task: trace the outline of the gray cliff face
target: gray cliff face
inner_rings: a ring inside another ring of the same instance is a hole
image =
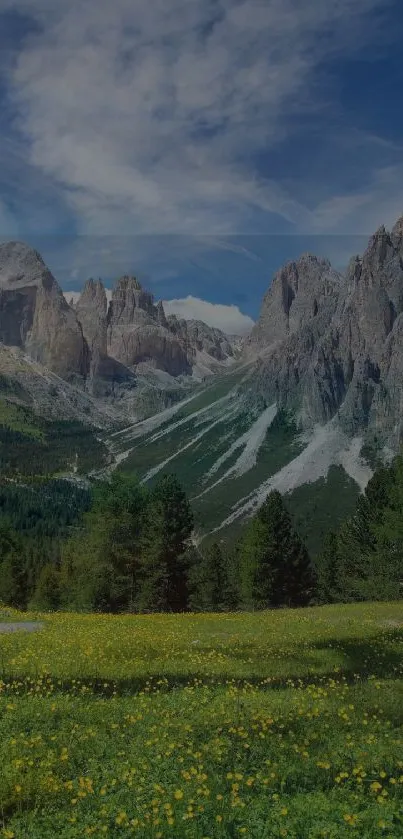
[[[144,362],[173,376],[190,373],[191,369],[185,349],[180,341],[168,328],[162,306],[155,306],[151,294],[143,290],[136,278],[125,276],[118,281],[114,289],[108,315],[108,354],[131,369]]]
[[[382,226],[370,240],[362,259],[356,258],[350,264],[347,274],[347,294],[339,308],[328,332],[319,343],[311,376],[313,401],[317,400],[316,412],[320,417],[320,407],[326,405],[331,416],[338,410],[341,423],[351,434],[369,428],[385,434],[389,440],[393,434],[393,428],[385,413],[386,403],[396,404],[397,392],[401,388],[402,356],[398,318],[403,309],[403,267],[400,246]]]
[[[69,305],[56,281],[37,252],[23,243],[10,242],[0,246],[0,344],[18,349],[62,378],[78,385],[96,398],[135,404],[138,397],[140,378],[143,392],[150,375],[150,387],[161,391],[164,405],[169,402],[169,390],[178,398],[178,389],[172,379],[192,375],[199,362],[199,354],[203,352],[214,361],[224,361],[232,355],[231,345],[224,335],[198,322],[189,323],[166,317],[162,303],[154,304],[152,295],[143,288],[135,277],[124,276],[116,284],[108,310],[105,288],[101,280],[88,279],[76,305]]]
[[[96,281],[89,279],[85,285],[75,308],[77,317],[82,327],[84,336],[90,349],[91,355],[103,356],[107,356],[107,301],[105,289],[101,280]]]
[[[170,315],[167,320],[169,329],[180,338],[187,351],[189,358],[195,360],[198,353],[208,356],[214,361],[221,362],[234,359],[235,355],[233,347],[228,337],[221,330],[209,326],[202,321],[194,320],[187,320],[178,318],[174,315]]]
[[[118,361],[108,356],[107,335],[108,325],[107,321],[108,307],[105,289],[101,280],[89,279],[86,283],[75,307],[75,311],[82,328],[90,353],[90,367],[87,388],[97,398],[121,399],[124,394],[133,390],[136,386],[136,380],[134,374]]]
[[[275,398],[282,407],[296,409],[303,425],[325,422],[337,415],[343,428],[350,433],[375,432],[395,447],[400,444],[400,423],[398,419],[402,402],[403,366],[403,220],[399,220],[390,235],[382,226],[371,238],[363,256],[351,259],[345,278],[333,272],[328,262],[309,257],[290,264],[277,274],[263,302],[262,313],[247,345],[247,352],[256,351],[260,354],[255,376],[255,388],[266,398]]]
[[[312,420],[321,421],[327,418],[332,409],[321,410],[308,393],[312,386],[308,379],[317,344],[327,332],[345,288],[345,282],[340,274],[334,271],[327,260],[322,260],[310,255],[303,255],[300,260],[288,264],[276,274],[263,302],[260,316],[249,338],[245,340],[244,354],[247,358],[260,353],[255,379],[257,392],[270,401],[275,401],[282,407],[297,411],[305,425]]]
[[[59,286],[37,252],[25,244],[18,242],[11,242],[0,246],[0,341],[6,345],[20,347],[32,357],[65,379],[86,378],[89,368],[89,354],[87,345],[75,313],[68,305]]]
[[[195,320],[190,320],[186,322],[190,342],[198,351],[206,354],[217,361],[222,362],[234,358],[234,352],[231,344],[228,338],[221,330],[207,326],[204,322]]]
[[[123,277],[115,286],[108,314],[108,354],[131,368],[143,363],[174,376],[191,375],[193,366],[198,363],[199,353],[209,357],[213,361],[221,363],[233,358],[234,354],[229,340],[221,331],[208,326],[200,321],[179,319],[174,315],[166,317],[161,300],[156,306],[151,294],[144,290],[134,277]]]
[[[276,274],[270,287],[263,300],[259,318],[249,337],[245,341],[245,353],[250,354],[264,350],[284,341],[288,337],[310,326],[314,333],[320,333],[330,321],[335,311],[343,283],[342,277],[332,269],[329,262],[306,253],[296,262],[290,262]]]

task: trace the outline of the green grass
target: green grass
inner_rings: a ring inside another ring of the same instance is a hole
[[[24,436],[36,440],[43,440],[44,436],[40,421],[29,408],[10,401],[8,399],[0,398],[0,426],[20,433]]]
[[[0,783],[0,834],[11,839],[46,839],[88,836],[213,839],[246,835],[255,839],[344,839],[348,836],[402,838],[403,759],[401,732],[403,603],[386,603],[232,615],[79,616],[66,614],[42,616],[46,628],[39,633],[0,636],[1,663],[0,720],[0,749],[2,772]]]
[[[25,622],[30,620],[26,613],[22,613],[11,607],[3,606],[0,602],[0,623]]]

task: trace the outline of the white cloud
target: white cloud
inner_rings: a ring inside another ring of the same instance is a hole
[[[28,161],[36,170],[55,183],[75,214],[79,233],[179,233],[221,236],[246,231],[252,209],[277,214],[292,223],[306,217],[306,211],[279,181],[276,170],[260,177],[253,164],[253,154],[270,151],[291,129],[292,116],[317,108],[315,74],[324,56],[355,49],[358,35],[362,46],[368,34],[366,14],[385,6],[389,0],[338,0],[332,4],[317,0],[242,0],[81,0],[63,3],[52,0],[2,0],[2,7],[26,10],[40,21],[40,32],[30,35],[10,73],[10,98],[19,113],[18,126],[28,143]]]
[[[242,313],[237,306],[233,305],[214,304],[204,300],[189,295],[185,298],[162,301],[166,315],[175,314],[179,317],[188,320],[194,319],[203,321],[210,326],[220,329],[227,334],[240,335],[245,335],[250,332],[254,324],[253,319]],[[75,305],[80,297],[81,291],[75,290],[65,290],[63,293],[68,303]],[[112,296],[112,290],[106,287],[106,295],[109,303]]]
[[[203,321],[210,326],[217,328],[228,334],[234,334],[245,335],[249,333],[254,325],[254,321],[248,316],[242,313],[237,306],[233,305],[214,304],[204,300],[188,295],[186,298],[163,301],[164,310],[167,315],[174,314],[187,320],[194,319]]]

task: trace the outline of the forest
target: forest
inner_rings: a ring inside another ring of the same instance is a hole
[[[61,479],[36,479],[22,484],[4,478],[0,485],[0,601],[22,609],[127,612],[163,612],[252,610],[371,600],[392,600],[401,597],[403,581],[403,456],[396,457],[390,466],[378,467],[354,511],[335,532],[328,533],[321,553],[311,558],[287,507],[287,498],[273,490],[262,506],[246,523],[235,546],[221,541],[197,544],[193,542],[193,517],[189,501],[175,475],[165,475],[149,489],[133,475],[114,473],[110,479],[88,484]]]

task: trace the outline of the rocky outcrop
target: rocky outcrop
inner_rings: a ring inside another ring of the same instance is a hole
[[[86,283],[75,307],[75,311],[82,328],[90,353],[90,370],[86,388],[96,397],[120,400],[137,386],[134,373],[116,359],[108,355],[108,306],[105,288],[101,280],[96,281],[91,278]]]
[[[108,354],[130,368],[143,369],[145,364],[174,376],[191,375],[201,361],[223,363],[235,357],[229,340],[220,330],[212,328],[200,321],[179,319],[174,315],[166,317],[162,302],[155,305],[151,294],[143,289],[136,278],[126,276],[119,280],[114,289],[108,315]],[[208,367],[203,371],[209,373]]]
[[[105,289],[101,280],[96,281],[90,278],[85,285],[75,308],[76,315],[80,323],[92,357],[102,357],[107,355],[107,311],[108,307]]]
[[[305,254],[296,262],[290,262],[276,274],[270,287],[263,300],[259,318],[250,335],[245,341],[245,352],[249,354],[268,349],[276,344],[281,343],[288,337],[308,327],[316,334],[322,333],[330,321],[336,309],[343,283],[343,277],[333,270],[328,260],[320,259],[310,254]]]
[[[33,358],[67,380],[85,379],[89,370],[89,350],[75,313],[67,303],[59,286],[40,256],[35,250],[20,242],[10,242],[0,246],[0,340],[3,344],[22,348]]]
[[[26,355],[28,363],[37,362],[44,371],[44,378],[53,373],[109,407],[116,406],[119,413],[143,416],[150,405],[167,407],[180,397],[181,389],[188,389],[190,377],[199,378],[212,372],[208,365],[200,365],[200,357],[204,355],[216,364],[231,356],[231,346],[223,334],[200,323],[190,323],[166,318],[162,303],[154,304],[153,296],[143,288],[136,278],[126,275],[117,282],[108,308],[106,292],[101,280],[88,279],[76,303],[74,294],[69,305],[55,279],[37,252],[23,243],[11,242],[0,246],[0,346],[13,348]],[[12,354],[6,358],[22,358]]]
[[[205,354],[218,362],[224,362],[230,359],[234,359],[234,351],[229,339],[222,331],[207,325],[204,322],[196,320],[188,320],[187,325],[188,339],[191,346],[197,351]]]
[[[263,302],[262,313],[247,345],[246,354],[259,353],[254,379],[256,389],[270,399],[275,398],[280,405],[296,410],[303,425],[324,422],[337,415],[343,428],[350,433],[375,432],[397,447],[400,443],[398,418],[402,402],[403,366],[403,220],[399,220],[390,234],[382,226],[371,238],[363,257],[353,257],[344,278],[334,272],[328,262],[311,257],[304,257],[296,263],[291,263],[277,274]]]
[[[174,315],[170,315],[167,320],[169,329],[181,340],[187,351],[189,358],[195,362],[201,354],[208,362],[208,357],[213,361],[222,363],[230,360],[234,360],[239,353],[235,352],[229,338],[221,330],[209,326],[203,322],[198,320],[187,320],[178,318]]]
[[[108,314],[108,354],[130,368],[146,363],[175,377],[184,374],[191,374],[191,366],[182,342],[170,330],[166,321],[162,305],[155,306],[152,295],[143,289],[136,278],[125,276],[118,281],[114,288]]]

